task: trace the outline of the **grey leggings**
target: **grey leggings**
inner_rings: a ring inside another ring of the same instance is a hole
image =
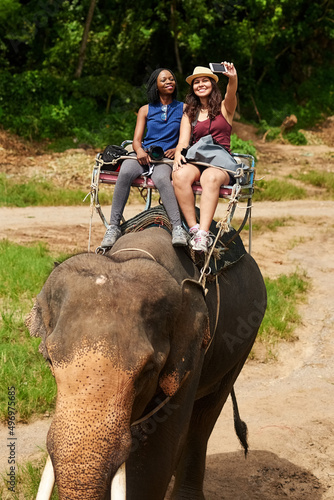
[[[110,220],[110,225],[119,225],[122,217],[125,206],[129,196],[131,184],[133,180],[145,172],[146,168],[140,165],[136,159],[123,160],[114,191]],[[180,213],[171,181],[171,175],[172,169],[170,165],[165,162],[160,164],[155,164],[151,177],[160,194],[161,199],[173,227],[181,225],[181,220]]]

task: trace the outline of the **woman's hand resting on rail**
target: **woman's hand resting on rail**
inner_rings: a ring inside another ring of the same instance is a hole
[[[137,160],[142,166],[150,164],[151,162],[150,156],[148,154],[143,148],[138,148],[138,150],[136,152],[137,156]]]

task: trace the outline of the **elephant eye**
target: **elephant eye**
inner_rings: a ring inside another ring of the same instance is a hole
[[[147,363],[143,369],[143,374],[151,371],[154,370],[155,366],[155,365],[152,361],[148,363]]]

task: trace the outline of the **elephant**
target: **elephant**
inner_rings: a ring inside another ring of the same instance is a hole
[[[204,500],[203,488],[207,443],[218,417],[251,350],[266,309],[266,290],[261,273],[254,259],[247,253],[234,264],[224,268],[216,279],[207,280],[204,286],[198,268],[184,249],[172,247],[170,234],[162,228],[152,227],[142,231],[124,234],[104,256],[91,252],[74,255],[55,267],[43,286],[27,319],[30,335],[42,337],[40,349],[50,366],[57,384],[57,396],[55,412],[47,437],[47,448],[52,462],[60,500],[110,500],[110,485],[118,469],[125,461],[126,471],[126,499],[131,500],[163,500],[174,475],[172,499]]]

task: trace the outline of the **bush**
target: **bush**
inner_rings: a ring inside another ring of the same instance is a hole
[[[4,127],[21,136],[30,139],[41,139],[48,138],[52,140],[65,137],[76,137],[79,142],[85,142],[97,147],[102,147],[109,143],[119,144],[122,140],[133,137],[136,120],[136,110],[147,100],[143,87],[136,88],[121,80],[102,75],[98,79],[89,77],[78,80],[73,80],[62,77],[55,76],[44,70],[40,70],[11,75],[8,71],[0,71],[0,115]]]
[[[267,141],[272,141],[276,140],[279,136],[281,132],[280,127],[274,126],[269,125],[266,120],[261,120],[258,130],[258,134],[265,135]]]
[[[258,129],[258,132],[265,135],[267,141],[273,141],[279,138],[280,134],[286,140],[290,143],[294,145],[307,145],[307,140],[304,134],[298,130],[294,130],[290,132],[282,132],[280,127],[275,126],[271,126],[264,120],[262,120]]]
[[[239,138],[236,134],[232,134],[231,137],[231,149],[234,153],[247,154],[253,155],[256,161],[256,149],[252,141],[251,140],[247,141],[245,141]]]
[[[334,70],[333,66],[325,65],[321,67],[318,66],[316,71],[313,71],[311,75],[302,82],[297,84],[293,81],[286,81],[284,86],[277,86],[277,82],[273,83],[272,81],[264,82],[261,88],[261,94],[258,99],[257,103],[261,117],[272,127],[279,127],[287,115],[295,114],[298,120],[298,128],[302,129],[306,129],[313,126],[323,120],[325,116],[329,116],[333,114],[334,106]],[[293,77],[291,76],[285,75],[288,79]]]
[[[307,140],[305,136],[302,132],[298,131],[294,131],[284,134],[284,138],[286,138],[291,144],[296,145],[305,145],[307,144]]]

